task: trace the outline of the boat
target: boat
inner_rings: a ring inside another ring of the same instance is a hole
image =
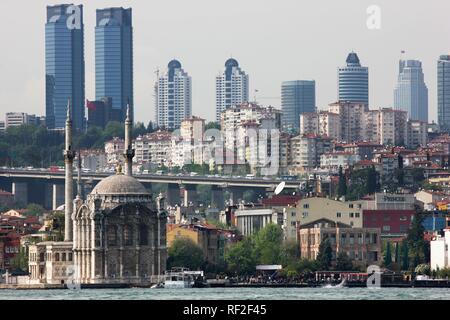
[[[197,288],[202,288],[208,286],[204,277],[204,271],[191,271],[186,268],[173,268],[172,270],[165,273],[163,286],[167,289]]]

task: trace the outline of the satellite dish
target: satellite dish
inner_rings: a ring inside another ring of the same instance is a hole
[[[275,191],[275,195],[279,195],[284,189],[286,185],[286,184],[284,181],[282,182],[276,187]]]

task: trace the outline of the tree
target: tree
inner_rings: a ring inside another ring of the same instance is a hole
[[[206,124],[205,129],[206,130],[211,129],[215,129],[220,130],[221,128],[220,124],[216,122],[210,122]]]
[[[258,232],[255,237],[255,252],[258,258],[259,264],[278,264],[280,260],[281,251],[281,247],[283,240],[283,234],[281,229],[279,225],[273,224],[269,224]]]
[[[26,248],[22,247],[21,247],[19,252],[11,261],[11,266],[16,270],[27,271],[28,269],[28,254]]]
[[[168,268],[179,267],[183,267],[188,268],[191,270],[196,270],[202,267],[204,263],[204,257],[202,249],[192,240],[189,238],[179,238],[174,240],[168,251],[168,261],[167,259]]]
[[[399,244],[397,241],[395,244],[395,249],[394,260],[397,265],[399,262]]]
[[[392,263],[392,259],[391,244],[392,243],[388,242],[387,241],[386,248],[384,259],[384,265],[385,267],[390,268]]]
[[[28,215],[37,216],[41,216],[45,211],[45,209],[40,205],[31,203],[31,204],[28,205],[26,209],[26,214]]]
[[[368,169],[367,170],[366,189],[366,193],[368,194],[372,194],[376,192],[377,190],[377,173],[374,166],[373,165]]]
[[[284,267],[286,267],[295,266],[298,261],[300,256],[300,252],[299,247],[296,241],[286,241],[281,245],[280,259],[279,263]]]
[[[409,250],[407,241],[403,241],[402,246],[402,270],[405,270],[403,271],[409,270]]]
[[[414,268],[418,265],[422,263],[429,263],[430,257],[430,243],[424,239],[424,232],[425,230],[422,224],[424,218],[422,214],[417,213],[414,217],[409,230],[406,240],[408,244],[410,258],[412,258],[413,264],[410,268]]]
[[[352,261],[346,253],[341,251],[338,255],[336,261],[336,265],[335,269],[338,271],[352,271],[354,267],[353,268],[353,263]]]
[[[322,241],[319,246],[319,251],[316,259],[320,270],[325,270],[325,271],[330,269],[332,260],[332,249],[330,243],[328,239],[327,239],[323,241]]]
[[[339,168],[339,176],[338,193],[338,197],[341,197],[346,195],[347,193],[347,184],[345,175],[343,173],[343,169],[341,165]]]
[[[256,268],[257,263],[251,238],[246,238],[241,241],[234,244],[229,248],[225,254],[225,261],[228,267],[228,270],[234,274],[241,275],[249,275],[254,273]]]

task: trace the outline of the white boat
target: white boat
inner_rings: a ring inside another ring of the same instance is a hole
[[[195,286],[198,279],[204,279],[204,275],[203,271],[190,271],[189,269],[181,268],[175,268],[170,271],[166,272],[164,282],[164,288],[169,289],[173,289],[192,288]]]

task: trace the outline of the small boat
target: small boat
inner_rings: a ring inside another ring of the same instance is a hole
[[[191,271],[185,268],[174,268],[165,274],[164,284],[164,288],[169,289],[194,288],[200,288],[208,286],[204,277],[204,271]]]

